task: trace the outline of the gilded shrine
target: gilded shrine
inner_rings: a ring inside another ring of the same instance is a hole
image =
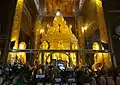
[[[72,27],[71,23],[70,25],[67,25],[67,24],[62,15],[60,14],[58,17],[57,13],[53,21],[53,25],[51,27],[48,23],[47,27],[48,29],[46,34],[44,33],[42,33],[42,38],[41,40],[42,44],[40,46],[41,49],[48,49],[52,50],[50,49],[57,50],[71,50],[78,49],[78,45],[77,43],[78,41],[74,34],[73,34],[71,29]],[[76,65],[76,57],[75,53],[52,53],[52,54],[50,53],[45,53],[44,56],[44,62],[46,62],[46,61],[50,63],[50,59],[49,55],[51,54],[52,58],[52,59],[66,61],[68,65],[69,62],[72,66],[75,65]]]

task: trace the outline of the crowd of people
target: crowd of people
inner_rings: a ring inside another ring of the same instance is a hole
[[[120,74],[118,72],[114,71],[106,71],[103,69],[95,71],[89,66],[83,66],[81,67],[77,66],[72,68],[68,67],[66,67],[63,69],[62,69],[58,66],[51,65],[45,64],[47,65],[33,65],[18,63],[13,64],[15,65],[9,65],[11,64],[5,65],[0,65],[0,85],[56,85],[54,84],[59,85],[120,85]]]

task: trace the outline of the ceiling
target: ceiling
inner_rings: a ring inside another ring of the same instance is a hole
[[[75,10],[75,1],[77,0],[45,0],[45,10],[44,10],[48,16],[48,14],[51,15],[49,14],[54,14],[58,8],[59,10],[60,8],[60,12],[61,11],[63,15],[73,15]]]

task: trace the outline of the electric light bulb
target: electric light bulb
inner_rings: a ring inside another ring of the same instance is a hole
[[[60,11],[57,11],[56,14],[56,16],[60,16],[61,15]]]

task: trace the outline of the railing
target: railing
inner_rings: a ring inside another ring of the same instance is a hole
[[[51,50],[43,50],[37,49],[39,50],[35,49],[22,49],[24,50],[18,49],[11,49],[7,51],[10,52],[25,52],[29,53],[40,52],[78,52],[91,53],[101,53],[99,52],[104,53],[108,53],[112,51],[108,50],[86,50],[88,49],[84,50],[86,49],[82,50],[78,49],[79,50],[53,50],[55,49]]]

